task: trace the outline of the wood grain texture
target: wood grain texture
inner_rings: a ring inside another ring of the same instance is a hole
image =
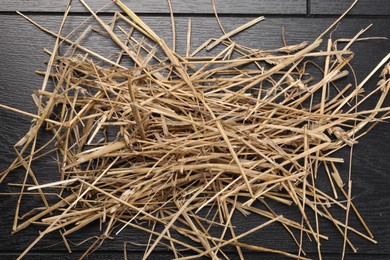
[[[306,0],[243,0],[239,1],[231,0],[215,0],[219,14],[306,14]],[[64,0],[55,0],[51,1],[41,0],[32,1],[18,0],[3,0],[0,6],[0,11],[13,12],[17,10],[27,12],[63,12],[68,1]],[[175,13],[184,13],[213,14],[211,0],[200,0],[196,1],[188,0],[171,0],[172,5]],[[159,13],[169,13],[169,9],[167,0],[152,0],[134,1],[124,0],[123,2],[129,6],[134,11],[140,13],[150,13],[154,14]],[[94,10],[98,10],[111,0],[88,0],[87,2]],[[87,12],[79,1],[72,1],[72,12]],[[106,11],[111,12],[119,10],[112,5]]]
[[[390,2],[386,0],[359,0],[359,1],[354,8],[349,14],[362,15],[390,15]],[[322,1],[324,0],[311,0],[311,14],[341,14],[351,5],[353,1],[351,0],[346,1],[334,0]]]
[[[50,260],[69,260],[78,259],[82,254],[79,252],[75,252],[71,254],[65,255],[63,253],[55,252],[45,252],[38,252],[30,253],[28,259],[31,260],[40,260],[44,258],[50,258]],[[123,260],[123,252],[100,252],[97,254],[95,254],[87,259],[102,260]],[[246,260],[257,260],[261,259],[272,260],[286,260],[286,257],[279,256],[272,254],[265,253],[261,255],[261,258],[259,258],[259,254],[248,253],[244,255]],[[159,252],[155,253],[152,253],[148,260],[172,259],[171,254],[163,252]],[[13,260],[17,258],[18,254],[16,253],[0,253],[0,257],[5,260]],[[348,254],[345,259],[348,260],[352,259],[355,260],[367,260],[367,255],[361,254],[354,254],[351,258]],[[142,259],[143,253],[141,252],[131,252],[132,255],[128,254],[128,259],[137,260]],[[370,256],[369,260],[388,260],[387,255],[374,254]],[[323,255],[323,259],[330,260],[339,260],[340,256],[339,255],[324,253]],[[238,256],[233,254],[232,259],[239,259]]]
[[[353,240],[359,248],[360,255],[349,254],[347,259],[386,259],[390,254],[390,227],[387,222],[390,215],[390,194],[388,188],[390,184],[390,176],[388,172],[390,165],[390,130],[388,124],[381,124],[355,146],[353,165],[354,200],[364,218],[373,231],[379,244],[374,245],[354,236]],[[54,40],[29,24],[20,17],[11,15],[0,15],[0,31],[3,35],[0,39],[0,51],[2,58],[0,62],[0,103],[12,106],[34,113],[35,109],[30,96],[33,90],[40,87],[42,77],[34,74],[34,70],[44,68],[44,63],[49,57],[42,52],[43,47],[51,48]],[[292,44],[314,39],[334,20],[329,18],[270,18],[265,21],[236,36],[235,40],[252,47],[266,49],[281,46],[281,27],[285,27],[287,42]],[[2,259],[14,259],[16,254],[11,251],[20,251],[37,236],[42,227],[34,227],[9,237],[16,200],[16,196],[0,196],[0,251],[3,255]],[[0,170],[4,170],[13,159],[12,146],[29,128],[30,119],[8,111],[0,110]],[[357,53],[353,64],[360,81],[390,50],[390,41],[375,41],[358,43],[351,48]],[[388,26],[390,19],[345,19],[332,37],[351,37],[372,22],[376,23],[366,36],[390,36]],[[129,228],[114,240],[107,240],[94,259],[122,259],[123,241],[146,241],[147,235]],[[212,36],[219,36],[220,32],[214,17],[192,17],[193,31],[192,48],[197,46]],[[55,233],[39,242],[36,253],[31,254],[31,259],[40,259],[43,255],[55,259],[74,259],[79,253],[69,256],[64,250],[63,243],[47,248],[61,241]],[[288,236],[281,236],[278,229],[268,229],[250,237],[252,242],[294,252],[296,249]],[[331,235],[330,241],[324,241],[322,247],[327,259],[339,259],[343,240],[326,220],[322,224],[322,233]],[[171,37],[170,20],[166,18],[146,16],[142,18],[171,45]],[[54,162],[41,161],[33,169],[42,177],[43,183],[58,179],[57,171]],[[187,17],[177,17],[177,49],[185,50]],[[32,15],[33,19],[52,29],[58,28],[61,16]],[[229,31],[252,18],[222,17],[222,23]],[[241,233],[249,229],[250,225],[258,221],[254,216],[245,217],[237,216],[236,221]],[[86,45],[97,52],[104,54],[113,46],[94,41],[93,34]],[[96,229],[92,226],[83,232],[69,238],[75,242],[79,242],[95,233]],[[274,255],[246,253],[247,259],[285,259]],[[21,181],[24,175],[23,170],[16,170],[6,179],[7,183]],[[85,16],[72,16],[66,26],[67,31],[83,20]],[[140,248],[128,245],[128,254],[137,259],[141,257]],[[38,196],[33,196],[24,200],[25,205],[41,205]],[[305,241],[305,249],[315,259],[315,245]],[[0,185],[0,192],[19,190],[13,187]],[[366,89],[375,88],[377,75],[367,85]],[[275,210],[281,213],[289,210],[287,207],[275,205]],[[346,165],[339,169],[343,176],[347,176],[348,168]],[[362,230],[353,217],[350,223]],[[290,209],[289,216],[298,216],[297,212]],[[344,151],[339,154],[347,159],[348,153]],[[165,253],[161,256],[165,259],[173,255]],[[86,248],[88,244],[80,246],[79,250]],[[117,253],[109,253],[110,250]],[[155,255],[156,259],[161,255]]]

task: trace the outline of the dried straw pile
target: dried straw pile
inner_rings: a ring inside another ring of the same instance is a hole
[[[13,164],[1,176],[3,180],[10,171],[22,166],[35,183],[28,190],[38,190],[46,208],[20,224],[15,217],[14,233],[34,224],[45,224],[46,228],[21,256],[23,256],[46,234],[60,230],[67,246],[67,236],[98,220],[104,223],[100,236],[84,255],[92,252],[106,238],[129,226],[151,234],[145,254],[146,259],[158,244],[170,248],[176,258],[188,259],[202,256],[228,258],[223,250],[232,246],[242,258],[244,249],[278,253],[295,258],[305,259],[302,245],[303,237],[308,236],[317,243],[320,256],[320,242],[328,236],[319,232],[319,218],[330,219],[344,239],[344,246],[356,251],[346,233],[354,233],[375,243],[371,233],[351,201],[351,180],[345,186],[336,166],[343,159],[332,157],[333,153],[346,146],[351,146],[373,126],[388,114],[389,108],[381,107],[390,88],[388,56],[358,85],[350,84],[338,88],[334,81],[347,75],[353,54],[348,48],[363,35],[364,29],[351,39],[325,42],[326,50],[320,51],[320,44],[329,31],[342,17],[314,41],[265,51],[245,47],[229,38],[240,31],[261,21],[260,17],[217,39],[211,39],[192,53],[188,49],[185,57],[180,56],[128,8],[119,1],[115,2],[128,16],[116,13],[111,23],[105,23],[81,0],[104,30],[101,37],[110,38],[121,48],[106,58],[80,45],[79,41],[89,33],[83,31],[76,42],[39,27],[58,37],[45,74],[43,87],[34,95],[39,112],[35,115],[17,111],[36,118],[30,130],[16,145],[18,154]],[[286,229],[297,245],[297,255],[244,242],[242,238],[272,224],[278,223]],[[36,178],[30,166],[35,159],[43,157],[50,158],[51,154],[43,152],[51,144],[55,144],[55,152],[59,155],[60,181],[42,185]],[[243,233],[238,233],[232,218],[238,214],[244,217],[249,214],[257,214],[270,220]],[[295,221],[272,210],[269,200],[296,207],[301,215],[301,221]],[[314,57],[324,58],[322,79],[314,82],[306,68],[307,62]],[[383,69],[382,78],[376,89],[363,98],[363,85],[379,69]],[[316,175],[319,168],[321,174],[328,175],[332,192],[328,194],[316,187]],[[38,130],[44,127],[53,134],[53,139],[42,147],[37,147]],[[348,225],[348,214],[356,214],[365,228],[363,233]],[[48,204],[44,192],[54,189],[63,198],[54,205]],[[378,95],[376,107],[368,111],[359,111],[359,106],[369,98]],[[338,207],[346,212],[346,219],[334,219],[329,207]],[[212,49],[218,45],[221,51],[212,57],[198,56],[199,51]],[[70,45],[68,52],[60,56],[57,49],[66,44]],[[49,79],[54,80],[54,89],[45,88]],[[135,31],[146,37],[139,40],[131,34]],[[130,58],[135,66],[128,66],[121,62]],[[27,189],[27,183],[23,182],[21,196]],[[190,45],[191,31],[189,22],[188,45]],[[119,21],[130,27],[116,26]],[[63,25],[68,13],[69,7],[64,16]],[[347,45],[340,49],[340,42]]]

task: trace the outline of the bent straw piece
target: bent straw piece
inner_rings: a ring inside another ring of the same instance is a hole
[[[351,5],[338,19],[323,32],[319,35],[317,39],[323,38],[327,33],[331,30],[351,11],[358,2],[360,0],[355,0]]]
[[[264,16],[263,16],[259,16],[261,17],[256,18],[241,26],[229,32],[224,34],[224,35],[210,43],[206,46],[206,50],[208,50],[208,51],[212,49],[219,44],[224,40],[231,37],[240,32],[266,19],[265,18]]]

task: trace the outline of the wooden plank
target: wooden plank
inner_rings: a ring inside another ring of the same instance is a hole
[[[217,11],[221,14],[306,14],[306,0],[243,0],[239,1],[231,0],[226,1],[216,0]],[[12,12],[17,10],[27,12],[63,12],[68,1],[64,0],[55,0],[51,1],[41,0],[34,1],[14,0],[4,0],[0,6],[0,11]],[[212,14],[213,10],[211,0],[201,0],[197,1],[187,0],[171,0],[172,5],[175,13],[187,13]],[[169,9],[167,0],[152,0],[134,1],[124,0],[123,2],[129,6],[134,11],[140,13],[169,13]],[[97,0],[93,1],[86,1],[95,11],[112,1],[107,0]],[[73,1],[72,8],[72,12],[87,12],[79,1]],[[111,12],[119,10],[111,5],[106,11]]]
[[[50,258],[51,260],[78,259],[83,255],[79,252],[74,252],[70,254],[63,252],[56,252],[44,251],[42,252],[34,252],[29,254],[28,257],[29,260],[40,260],[43,258]],[[92,259],[97,260],[123,260],[124,256],[123,252],[95,252],[91,257]],[[273,254],[269,253],[245,253],[244,255],[246,260],[256,260],[260,259],[275,260],[286,260],[286,257]],[[364,260],[381,260],[388,259],[390,255],[370,254],[347,254],[345,259]],[[153,252],[148,259],[153,260],[167,259],[171,259],[172,257],[171,253],[161,252]],[[8,252],[6,253],[0,253],[0,257],[3,259],[16,259],[20,254],[12,252]],[[142,259],[143,255],[143,252],[127,252],[128,259]],[[331,254],[323,253],[323,259],[332,260],[340,260],[340,255],[335,254]],[[239,259],[239,256],[236,254],[232,254],[232,259]],[[317,256],[313,255],[314,259]]]
[[[379,241],[379,245],[373,245],[359,238],[353,237],[361,254],[390,254],[390,227],[387,222],[390,211],[390,198],[389,194],[390,176],[388,172],[390,165],[390,130],[388,125],[381,124],[354,148],[353,173],[355,202],[366,221]],[[18,16],[0,15],[0,30],[2,34],[0,45],[2,56],[0,60],[0,103],[16,107],[31,112],[36,112],[29,94],[35,89],[39,87],[43,77],[33,74],[36,69],[43,69],[48,57],[42,51],[43,47],[52,47],[53,39],[38,30]],[[335,19],[328,18],[270,18],[233,38],[240,43],[263,49],[274,48],[282,45],[280,36],[282,26],[285,27],[287,42],[291,44],[313,39]],[[1,197],[0,206],[2,213],[0,217],[0,251],[20,251],[37,236],[42,227],[29,229],[9,237],[16,200],[15,196]],[[13,159],[12,146],[29,127],[30,119],[8,111],[0,110],[0,169],[4,170]],[[357,54],[353,64],[360,80],[384,57],[390,48],[389,41],[358,42],[353,48]],[[192,17],[193,31],[192,49],[212,36],[221,36],[214,17]],[[282,237],[277,229],[267,229],[268,234],[261,233],[251,237],[252,242],[262,245],[267,245],[294,252],[296,249],[288,235]],[[107,240],[101,249],[121,252],[124,240],[137,241],[146,241],[147,236],[139,231],[127,230],[114,240]],[[329,241],[324,241],[322,245],[323,252],[336,255],[342,249],[342,239],[330,224],[323,220],[321,232],[331,236]],[[345,19],[332,37],[351,37],[362,28],[371,23],[371,19]],[[142,18],[170,44],[171,30],[169,18],[153,17],[147,16]],[[52,162],[42,161],[35,167],[43,179],[43,183],[56,180],[56,166]],[[177,17],[177,48],[183,50],[186,43],[186,31],[187,17]],[[377,19],[368,36],[390,36],[387,26],[390,19]],[[46,247],[62,241],[54,234],[38,243],[37,250],[64,250],[62,243],[50,248]],[[32,15],[33,19],[52,29],[57,29],[61,16]],[[251,18],[223,17],[222,22],[228,31],[241,24],[251,20]],[[252,214],[247,218],[238,215],[236,222],[240,233],[249,229],[252,222],[257,221]],[[91,41],[87,42],[87,46],[100,53],[106,53],[114,46],[95,41],[92,34]],[[93,227],[88,227],[85,231],[74,235],[72,241],[79,242],[95,233]],[[23,180],[23,171],[15,171],[6,179],[6,183]],[[67,24],[67,31],[86,17],[72,16]],[[38,196],[23,201],[25,205],[40,205]],[[304,242],[308,252],[315,252],[315,245]],[[288,208],[281,206],[275,206],[275,210],[280,213],[285,213]],[[0,191],[18,190],[1,184]],[[375,87],[376,77],[367,84],[367,89]],[[299,215],[292,209],[290,214],[284,214],[294,218]],[[340,171],[345,177],[348,173],[346,165]],[[359,226],[356,219],[352,218],[350,223],[354,226]],[[343,221],[343,215],[335,213],[339,219]],[[22,207],[23,214],[30,207]],[[129,251],[135,251],[134,247],[129,246]],[[340,153],[347,159],[347,153]],[[339,254],[332,259],[339,259]],[[82,245],[80,250],[88,246]]]
[[[390,15],[390,2],[387,0],[360,0],[353,9],[350,14],[361,15]],[[330,0],[326,1],[320,0],[311,0],[311,14],[341,14],[350,6],[353,1],[348,1]]]
[[[62,253],[54,252],[56,253],[44,251],[42,252],[35,252],[28,255],[28,259],[33,260],[39,260],[49,258],[52,260],[79,259],[83,254],[79,252],[74,252],[71,254]],[[107,252],[103,253],[97,253],[93,254],[91,259],[98,260],[123,260],[124,256],[123,252]],[[172,259],[171,254],[164,252],[156,252],[158,253],[153,253],[149,259],[155,260],[162,259]],[[128,259],[142,259],[143,252],[128,252]],[[16,259],[19,255],[16,253],[3,253],[5,254],[0,253],[0,257],[3,259]],[[277,258],[269,258],[272,259],[279,259]],[[251,258],[254,259],[256,258]],[[281,259],[283,258],[278,258]]]

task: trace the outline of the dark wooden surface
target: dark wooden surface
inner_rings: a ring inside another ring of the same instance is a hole
[[[43,69],[48,56],[43,53],[43,47],[51,48],[54,39],[40,31],[15,14],[15,10],[26,10],[34,20],[51,29],[57,29],[60,21],[64,1],[16,1],[4,0],[0,6],[0,102],[4,104],[31,112],[36,112],[30,94],[39,87],[43,78],[33,73],[37,69]],[[342,13],[347,6],[351,1],[321,1],[313,0],[309,3],[299,0],[226,1],[216,0],[218,11],[223,14],[221,20],[227,31],[251,19],[252,14],[273,14],[263,22],[238,35],[234,39],[249,46],[259,48],[274,48],[281,45],[281,27],[285,28],[287,42],[292,44],[315,39],[319,33],[334,21],[334,15]],[[381,124],[355,146],[353,160],[353,189],[354,201],[379,242],[375,245],[352,235],[352,240],[358,248],[358,254],[353,254],[348,250],[347,259],[390,259],[390,173],[390,129],[388,124]],[[187,17],[191,17],[193,26],[193,49],[211,36],[219,36],[220,32],[215,20],[212,16],[211,1],[172,1],[174,11],[183,14],[176,17],[177,29],[177,44],[179,52],[184,49],[186,36]],[[388,13],[389,0],[361,1],[354,14],[345,19],[334,33],[334,37],[350,37],[370,24],[374,24],[366,36],[384,36],[390,38],[390,17],[383,16]],[[34,227],[12,236],[10,234],[16,200],[16,196],[0,196],[0,259],[14,259],[38,234],[40,228]],[[13,158],[12,146],[29,129],[30,119],[8,111],[0,110],[0,171],[5,169]],[[124,1],[141,14],[142,18],[169,43],[171,42],[170,20],[167,16],[167,2],[158,0],[145,0],[142,5],[139,1]],[[353,62],[360,81],[390,50],[390,41],[377,40],[358,43],[352,47],[356,54]],[[64,247],[57,235],[53,234],[41,241],[27,259],[75,259],[86,246],[73,247],[75,252],[70,255],[64,251]],[[129,230],[122,233],[117,239],[107,241],[102,248],[92,255],[90,259],[123,259],[123,241],[144,241],[145,235],[133,230]],[[295,252],[296,248],[289,237],[279,235],[280,229],[267,229],[265,235],[253,236],[249,238],[255,243]],[[325,241],[322,246],[325,259],[341,259],[342,239],[325,220],[322,224],[322,232],[330,237],[330,241]],[[35,167],[37,173],[45,183],[57,179],[55,163],[41,160]],[[87,17],[84,10],[80,6],[75,9],[79,14],[70,16],[66,31]],[[105,54],[111,46],[91,40],[87,44],[95,51]],[[286,259],[275,255],[252,253],[245,253],[247,259]],[[128,259],[138,259],[142,257],[141,248],[128,245]],[[248,229],[249,223],[257,221],[253,216],[237,219],[238,226],[244,231]],[[91,227],[81,234],[70,238],[73,242],[78,242],[93,234],[95,230]],[[6,183],[22,181],[23,171],[15,171],[6,179]],[[166,259],[173,256],[161,250],[153,255],[151,259]],[[306,243],[306,250],[312,258],[316,258],[316,247],[312,244]],[[25,205],[40,205],[37,196],[24,199]],[[367,85],[366,89],[375,88],[378,74]],[[0,184],[0,193],[17,189]],[[94,8],[102,6],[104,1],[89,1]],[[343,176],[347,175],[348,166],[341,166],[340,171]],[[361,229],[356,219],[352,217],[351,224]],[[347,150],[338,154],[347,158]],[[109,19],[110,15],[105,15],[104,19]],[[238,257],[232,252],[233,259]],[[390,106],[389,99],[385,104]],[[80,5],[74,0],[76,6]]]
[[[238,1],[234,0],[215,0],[218,7],[218,12],[222,14],[306,14],[306,0],[242,0]],[[22,11],[43,12],[62,12],[66,6],[67,1],[61,0],[55,0],[51,1],[43,0],[30,1],[20,0],[3,0],[0,6],[0,11],[12,12],[16,10]],[[213,11],[211,0],[200,0],[196,1],[190,0],[171,0],[172,5],[175,13],[182,13],[211,14]],[[140,1],[130,0],[126,0],[122,2],[131,6],[133,11],[140,13],[149,13],[154,14],[169,13],[168,0],[146,0]],[[86,1],[95,10],[97,10],[105,5],[109,1],[103,0]],[[73,5],[72,12],[86,12],[85,8],[77,1],[73,1]],[[109,12],[117,11],[118,9],[112,4],[104,11]]]
[[[367,16],[372,15],[381,15],[386,16],[384,15],[390,16],[390,1],[386,0],[360,0],[355,7],[351,12],[351,14],[356,15],[363,15]],[[351,1],[329,0],[325,1],[321,0],[311,0],[310,7],[311,5],[311,14],[320,14],[324,15],[331,14],[339,14],[345,10],[350,6]]]

